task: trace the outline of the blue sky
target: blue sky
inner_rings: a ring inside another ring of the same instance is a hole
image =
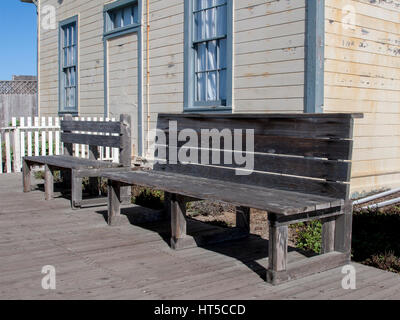
[[[37,75],[36,67],[37,47],[36,21],[37,19],[35,5],[31,4],[23,3],[18,0],[0,0],[0,80],[11,80],[12,75]]]

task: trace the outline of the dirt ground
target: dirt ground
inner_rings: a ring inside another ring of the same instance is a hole
[[[200,204],[196,204],[188,210],[188,214],[194,219],[204,222],[215,223],[229,227],[234,227],[236,224],[236,218],[235,207],[217,202],[201,202]],[[267,212],[253,209],[251,209],[250,222],[250,232],[253,234],[258,235],[264,239],[269,239],[269,233]],[[296,236],[297,233],[295,228],[289,228],[289,246],[295,246]]]

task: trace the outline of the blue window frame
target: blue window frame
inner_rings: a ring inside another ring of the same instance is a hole
[[[60,71],[59,88],[60,86],[59,113],[65,113],[78,114],[78,68],[77,70],[78,62],[78,22],[77,15],[60,23],[59,33],[60,45],[60,52],[59,57]]]
[[[105,5],[104,10],[105,19],[104,28],[104,37],[115,33],[120,33],[138,27],[140,24],[139,11],[138,0],[120,0],[115,2]]]
[[[186,111],[213,110],[231,110],[232,106],[232,18],[233,8],[232,0],[187,0],[185,8],[185,105]]]

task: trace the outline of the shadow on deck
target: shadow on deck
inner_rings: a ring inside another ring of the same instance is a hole
[[[169,249],[169,222],[143,223],[140,217],[152,211],[139,207],[122,208],[127,218],[123,225],[109,228],[105,222],[106,207],[88,208],[76,211],[70,209],[69,201],[61,197],[51,201],[44,201],[44,194],[39,190],[26,194],[22,193],[20,174],[0,175],[0,299],[400,299],[400,276],[358,264],[353,264],[357,272],[357,290],[346,290],[342,288],[343,271],[338,268],[274,287],[264,282],[268,258],[268,240],[252,235],[245,239],[177,251]],[[57,289],[48,291],[41,288],[42,268],[46,265],[53,265],[57,272]],[[211,233],[220,227],[190,220],[188,224],[188,234],[195,237],[201,233]],[[291,247],[289,255],[289,263],[304,257],[301,253]]]

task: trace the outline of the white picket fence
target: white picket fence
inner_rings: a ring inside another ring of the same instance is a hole
[[[22,166],[22,157],[28,156],[63,155],[63,144],[60,140],[60,122],[61,118],[55,117],[34,117],[20,118],[12,118],[12,122],[10,127],[0,128],[0,174],[4,173],[21,172]],[[118,162],[119,160],[119,149],[104,147],[99,147],[100,160]],[[84,145],[74,144],[73,147],[74,156],[84,158],[89,158],[89,145]],[[104,121],[104,118],[74,118],[78,121]],[[105,121],[115,121],[114,117],[113,119],[105,119]],[[88,132],[78,132],[85,133],[91,134]]]

